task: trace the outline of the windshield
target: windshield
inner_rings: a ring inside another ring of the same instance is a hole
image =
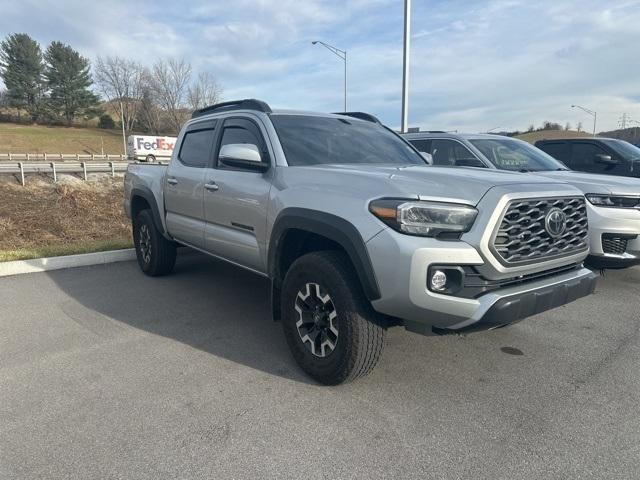
[[[568,169],[563,164],[542,151],[525,142],[508,139],[471,139],[470,142],[495,166],[499,169],[514,171],[540,171],[563,170]]]
[[[302,115],[273,114],[271,118],[280,140],[289,166],[303,166],[323,164],[384,164],[407,165],[425,165],[423,158],[411,147],[396,135],[379,124],[353,118],[344,118]]]
[[[606,143],[619,154],[625,158],[629,159],[633,159],[640,158],[640,148],[639,148],[628,142],[621,140],[607,140]]]

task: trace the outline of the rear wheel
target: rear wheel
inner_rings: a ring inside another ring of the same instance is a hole
[[[154,155],[150,154],[146,156],[145,161],[148,162],[155,162],[156,158]]]
[[[384,347],[385,329],[376,319],[376,315],[364,297],[360,284],[345,253],[336,251],[320,251],[302,256],[293,263],[287,273],[282,286],[281,305],[283,330],[289,347],[296,361],[306,373],[323,384],[334,385],[353,380],[369,373],[377,363]]]
[[[133,223],[133,232],[134,242],[138,264],[143,272],[150,276],[159,276],[167,274],[171,272],[174,266],[176,258],[176,244],[166,239],[156,227],[153,221],[151,211],[147,209],[139,212]]]

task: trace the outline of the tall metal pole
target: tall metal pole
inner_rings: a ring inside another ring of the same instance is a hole
[[[123,142],[123,155],[127,155],[126,147],[126,143],[125,126],[124,122],[123,105],[121,100],[120,99],[121,117],[122,134]]]
[[[404,31],[403,54],[403,73],[402,96],[402,105],[401,132],[406,133],[408,130],[408,106],[409,84],[409,74],[410,40],[411,8],[411,0],[404,0]]]
[[[310,42],[314,45],[319,44],[326,48],[341,59],[343,60],[344,64],[344,111],[347,112],[347,51],[339,49],[322,41],[317,40]]]
[[[345,50],[344,55],[344,112],[347,112],[347,53]]]
[[[579,105],[571,105],[572,108],[577,108],[582,110],[592,116],[593,116],[594,120],[593,125],[593,135],[595,138],[596,134],[596,130],[597,112],[594,111]]]

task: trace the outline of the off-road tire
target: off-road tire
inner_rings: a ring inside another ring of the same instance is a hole
[[[133,223],[133,236],[137,259],[139,266],[144,273],[149,276],[159,276],[169,274],[172,270],[174,266],[176,258],[176,244],[166,239],[156,227],[150,210],[146,209],[138,213]]]
[[[386,330],[366,299],[357,276],[346,254],[339,251],[320,251],[307,254],[297,259],[291,266],[286,274],[282,287],[281,301],[282,325],[286,340],[295,360],[306,373],[319,382],[328,385],[335,385],[354,380],[367,374],[375,367],[383,351]],[[337,315],[335,325],[338,333],[334,348],[327,356],[319,357],[312,352],[311,341],[305,342],[297,324],[302,319],[302,313],[296,309],[299,292],[304,292],[307,284],[318,285],[324,295],[328,295]]]

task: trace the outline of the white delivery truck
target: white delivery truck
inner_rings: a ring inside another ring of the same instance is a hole
[[[174,146],[176,142],[176,137],[158,136],[129,135],[127,142],[127,157],[132,160],[151,162],[158,160],[169,160],[172,154]]]

